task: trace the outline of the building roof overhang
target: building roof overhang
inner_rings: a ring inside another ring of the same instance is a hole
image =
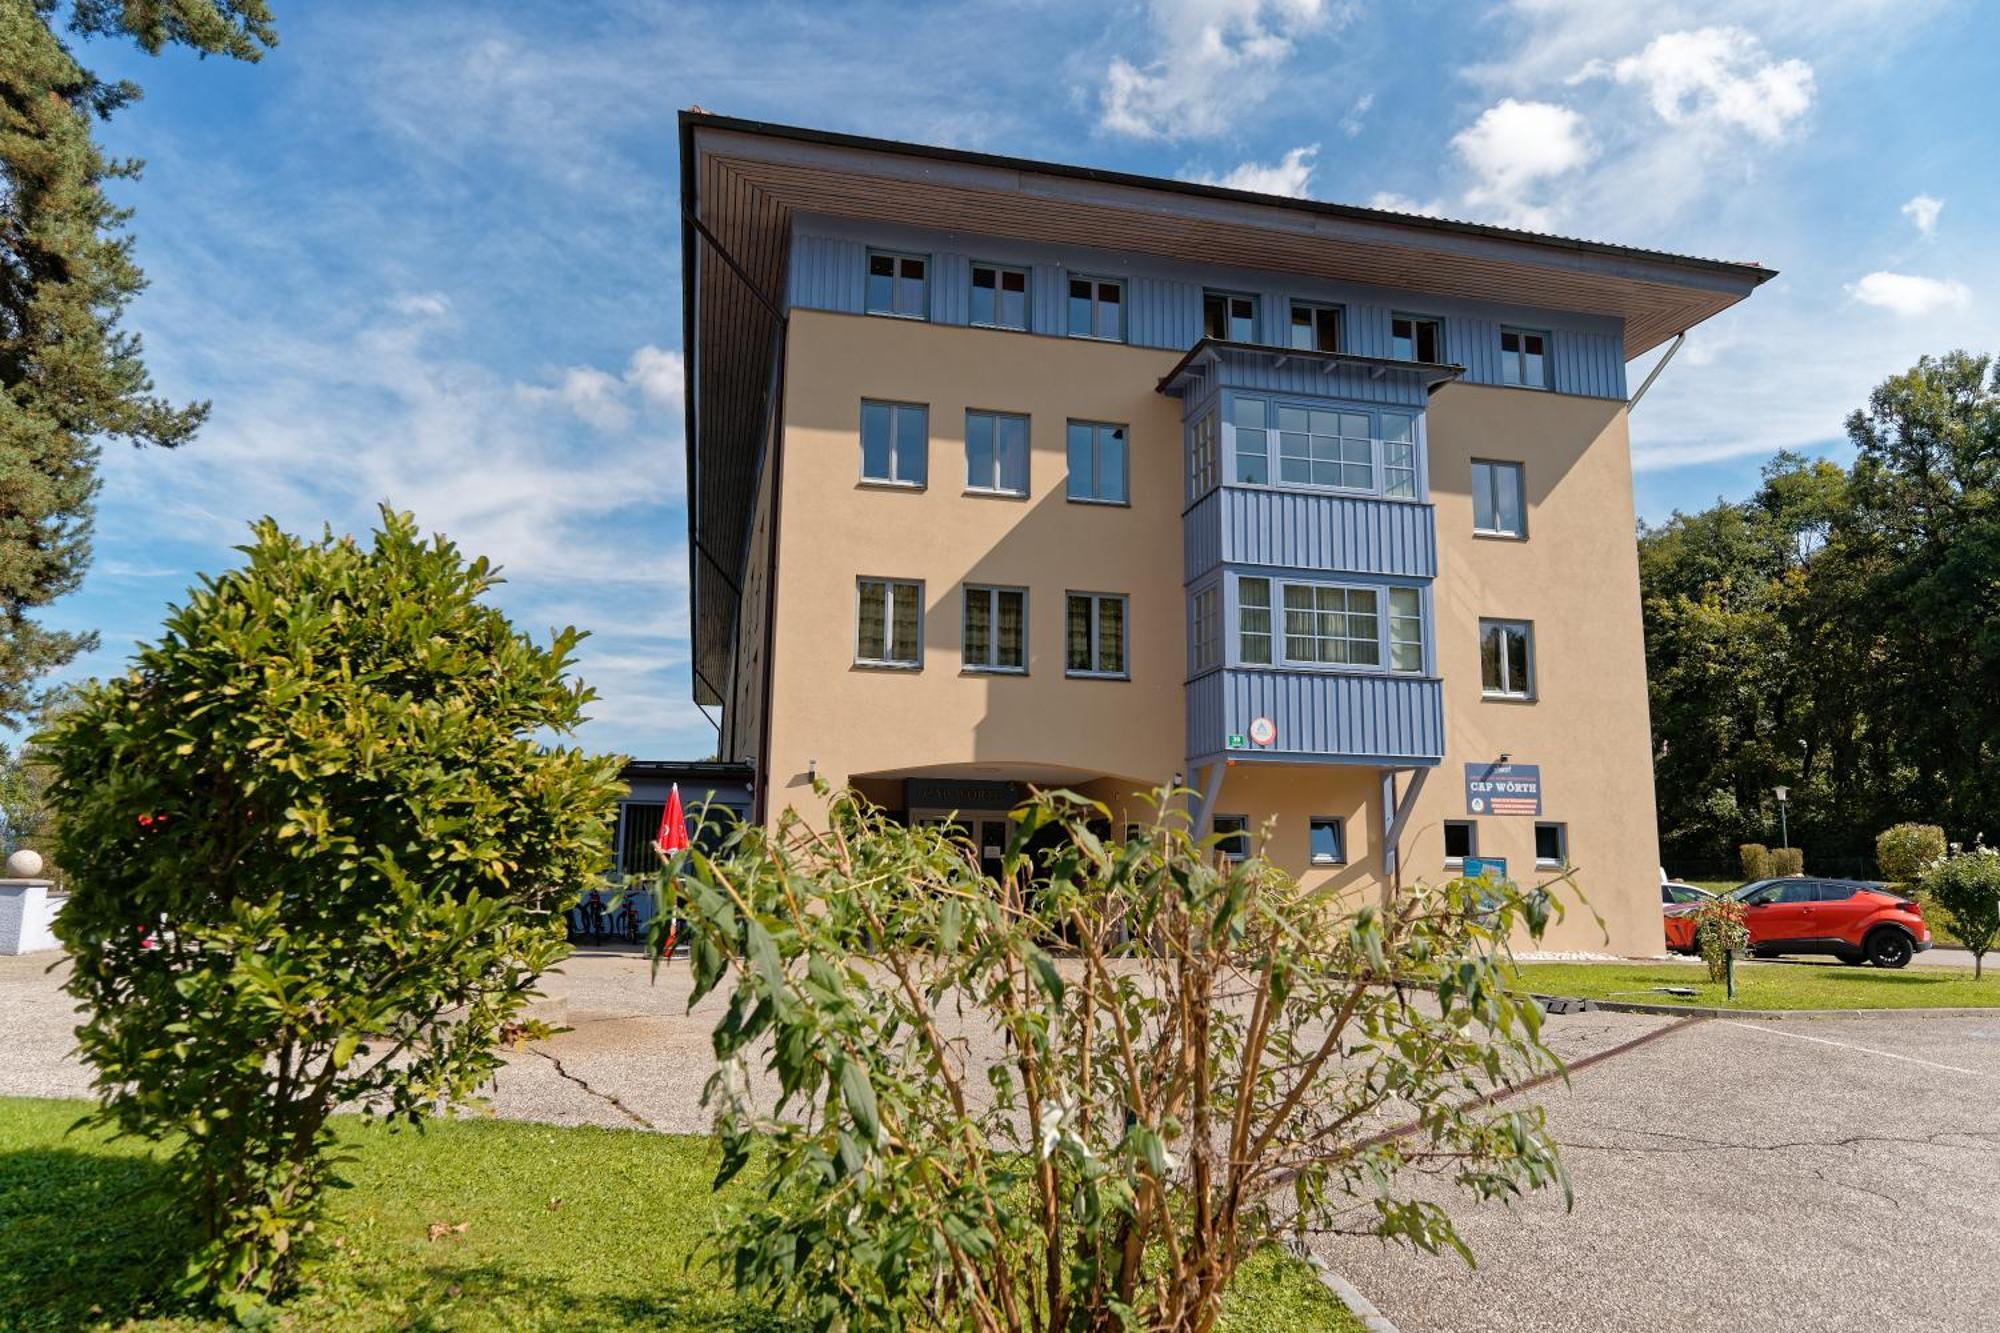
[[[1327,367],[1348,366],[1367,371],[1373,377],[1392,376],[1419,384],[1427,393],[1463,375],[1465,367],[1456,364],[1425,362],[1202,337],[1157,383],[1157,392],[1178,398],[1207,380],[1215,363],[1226,356],[1281,367],[1291,361],[1303,361]]]
[[[690,109],[679,116],[686,433],[695,695],[702,704],[720,703],[779,368],[793,218],[802,213],[1151,255],[1192,263],[1272,270],[1404,291],[1619,318],[1628,360],[1720,312],[1775,275],[1764,267],[1312,200],[1283,198],[1214,186],[736,119]]]

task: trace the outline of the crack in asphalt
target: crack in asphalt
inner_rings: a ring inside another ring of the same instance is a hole
[[[528,1052],[549,1062],[559,1077],[577,1086],[587,1094],[610,1105],[638,1125],[649,1130],[656,1128],[653,1122],[632,1109],[614,1094],[595,1088],[586,1080],[568,1070],[559,1057],[549,1052],[530,1046]]]
[[[1598,1127],[1606,1131],[1677,1140],[1676,1144],[1617,1144],[1557,1140],[1563,1149],[1651,1154],[1684,1154],[1727,1151],[1772,1152],[1810,1148],[1846,1148],[1869,1144],[1910,1147],[1927,1146],[2000,1152],[2000,1142],[1983,1144],[1945,1143],[1945,1139],[2000,1140],[2000,1131],[1978,1130],[1944,1130],[1918,1137],[1864,1133],[1833,1139],[1779,1141],[1770,1143],[1746,1143],[1650,1129],[1614,1125]]]

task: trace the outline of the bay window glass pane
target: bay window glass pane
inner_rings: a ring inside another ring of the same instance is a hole
[[[1285,633],[1285,657],[1297,661],[1318,661],[1317,614],[1312,589],[1305,586],[1287,584],[1283,589]]]
[[[1394,671],[1415,673],[1423,671],[1421,595],[1417,589],[1398,588],[1388,591],[1389,613],[1390,667]]]
[[[1240,627],[1240,655],[1245,664],[1268,665],[1272,662],[1272,628],[1269,580],[1261,578],[1244,578],[1237,581]]]
[[[1355,665],[1378,666],[1381,661],[1380,629],[1377,594],[1370,590],[1346,590],[1347,609],[1346,622],[1346,656],[1349,663]]]

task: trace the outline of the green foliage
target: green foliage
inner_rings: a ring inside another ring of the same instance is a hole
[[[1933,824],[1901,823],[1884,830],[1876,839],[1876,858],[1880,872],[1886,880],[1898,883],[1910,883],[1919,880],[1948,853],[1943,829]]]
[[[105,181],[137,177],[140,163],[106,159],[91,138],[91,116],[106,116],[139,95],[130,83],[106,84],[80,65],[53,27],[63,6],[58,0],[13,0],[0,6],[0,722],[18,722],[30,707],[35,678],[95,645],[95,636],[50,630],[29,616],[77,587],[88,563],[98,444],[103,436],[169,447],[189,440],[206,416],[206,404],[176,407],[153,395],[138,337],[118,327],[125,306],[145,285],[124,229],[130,214],[106,199]],[[170,43],[253,60],[275,40],[263,0],[72,0],[68,27],[86,37],[125,36],[154,54]]]
[[[1725,980],[1730,956],[1747,950],[1750,942],[1746,907],[1732,898],[1720,897],[1703,901],[1696,910],[1694,935],[1697,950],[1707,967],[1711,981],[1719,982]]]
[[[1975,957],[1975,978],[1983,973],[1983,957],[2000,933],[2000,851],[1981,845],[1969,851],[1958,852],[1933,866],[1922,880],[1926,898],[1948,915],[1953,934]]]
[[[1684,1002],[1695,1005],[1760,1010],[1892,1009],[1978,1007],[2000,1009],[2000,989],[1976,981],[1968,969],[1945,967],[1915,967],[1892,971],[1796,959],[1777,964],[1755,964],[1737,969],[1737,996],[1731,1001],[1721,983],[1705,981],[1688,967],[1676,964],[1532,963],[1518,968],[1519,984],[1540,993],[1627,1001],[1642,998],[1637,992],[1694,985],[1699,995]],[[1643,996],[1647,1003],[1682,1004],[1680,997],[1657,993]]]
[[[1952,351],[1885,380],[1846,424],[1857,456],[1851,470],[1781,452],[1767,469],[1757,494],[1641,529],[1640,557],[1663,850],[1667,858],[1720,862],[1734,844],[1776,833],[1771,788],[1792,788],[1791,827],[1820,863],[1863,863],[1873,851],[1864,831],[1919,816],[1952,829],[2000,826],[2000,789],[1989,777],[2000,744],[2000,534],[2000,387],[1990,358]]]
[[[1745,843],[1738,847],[1738,857],[1742,878],[1744,883],[1772,877],[1772,852],[1767,846],[1755,843]]]
[[[1444,1205],[1405,1182],[1405,1173],[1440,1175],[1472,1199],[1506,1199],[1566,1180],[1537,1106],[1482,1103],[1480,1095],[1552,1067],[1533,1001],[1504,984],[1509,934],[1539,934],[1554,907],[1548,894],[1464,879],[1359,905],[1300,885],[1260,860],[1222,861],[1188,836],[1179,806],[1123,843],[1093,833],[1104,808],[1058,792],[1014,811],[1000,880],[982,878],[976,855],[944,827],[902,827],[850,793],[834,797],[825,833],[788,814],[776,831],[743,827],[717,859],[691,853],[677,882],[691,929],[696,998],[726,986],[727,1004],[712,1037],[723,1066],[710,1083],[726,1182],[763,1147],[760,1196],[725,1233],[723,1261],[738,1289],[815,1328],[1210,1328],[1238,1266],[1283,1233],[1358,1227],[1430,1251],[1467,1252]],[[772,1072],[761,1092],[748,1081],[753,1060]],[[1376,1133],[1414,1116],[1406,1134]]]
[[[571,731],[592,694],[567,676],[577,631],[539,648],[483,600],[497,575],[441,538],[421,540],[410,517],[386,512],[371,547],[329,534],[313,544],[258,523],[245,568],[202,582],[124,677],[86,689],[37,741],[54,775],[48,794],[60,814],[58,853],[73,889],[56,929],[74,960],[68,987],[87,1010],[78,1040],[104,1102],[99,1118],[129,1133],[173,1141],[179,1192],[205,1229],[185,1287],[245,1308],[278,1289],[331,1181],[326,1118],[337,1104],[416,1122],[439,1101],[467,1098],[498,1064],[495,1047],[519,1017],[539,974],[564,954],[563,933],[549,911],[602,870],[618,761],[542,746],[535,735]]]
[[[1768,855],[1769,877],[1785,877],[1802,875],[1804,870],[1802,849],[1797,847],[1783,847],[1770,850]]]

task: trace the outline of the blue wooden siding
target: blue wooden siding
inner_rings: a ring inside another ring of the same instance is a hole
[[[1193,579],[1217,562],[1326,572],[1359,573],[1418,578],[1435,578],[1437,567],[1434,514],[1430,504],[1295,490],[1239,488],[1231,486],[1211,493],[1187,517],[1188,579]],[[1213,502],[1213,513],[1202,513]],[[1198,554],[1208,562],[1197,565]]]
[[[1190,347],[1200,336],[1204,287],[1258,295],[1262,339],[1281,346],[1288,338],[1290,301],[1294,298],[1343,307],[1345,350],[1365,355],[1390,356],[1391,315],[1400,312],[1439,318],[1444,324],[1445,359],[1466,366],[1466,382],[1499,385],[1499,331],[1502,324],[1550,331],[1553,387],[1561,393],[1621,399],[1627,395],[1622,334],[1614,320],[1413,296],[1302,279],[1289,285],[1281,275],[1250,275],[1221,268],[1211,277],[1181,271],[1188,266],[1134,267],[1133,256],[1081,254],[996,240],[992,252],[982,251],[975,240],[953,236],[950,245],[909,228],[883,228],[878,247],[931,255],[931,319],[944,324],[969,322],[969,270],[974,259],[1026,267],[1030,272],[1030,330],[1055,335],[1066,333],[1066,283],[1070,273],[1125,280],[1127,339],[1135,345],[1174,350]],[[803,227],[791,247],[791,302],[798,307],[862,313],[867,239],[824,222]]]
[[[1202,762],[1219,756],[1325,762],[1330,758],[1361,762],[1431,764],[1442,760],[1444,735],[1441,681],[1431,678],[1259,669],[1231,669],[1206,674],[1188,685],[1188,754],[1191,762]],[[1270,749],[1227,750],[1227,737],[1247,734],[1252,718],[1271,717],[1279,734]]]
[[[1184,541],[1184,583],[1190,584],[1217,566],[1222,558],[1222,530],[1219,515],[1226,492],[1222,487],[1210,490],[1183,515]]]

